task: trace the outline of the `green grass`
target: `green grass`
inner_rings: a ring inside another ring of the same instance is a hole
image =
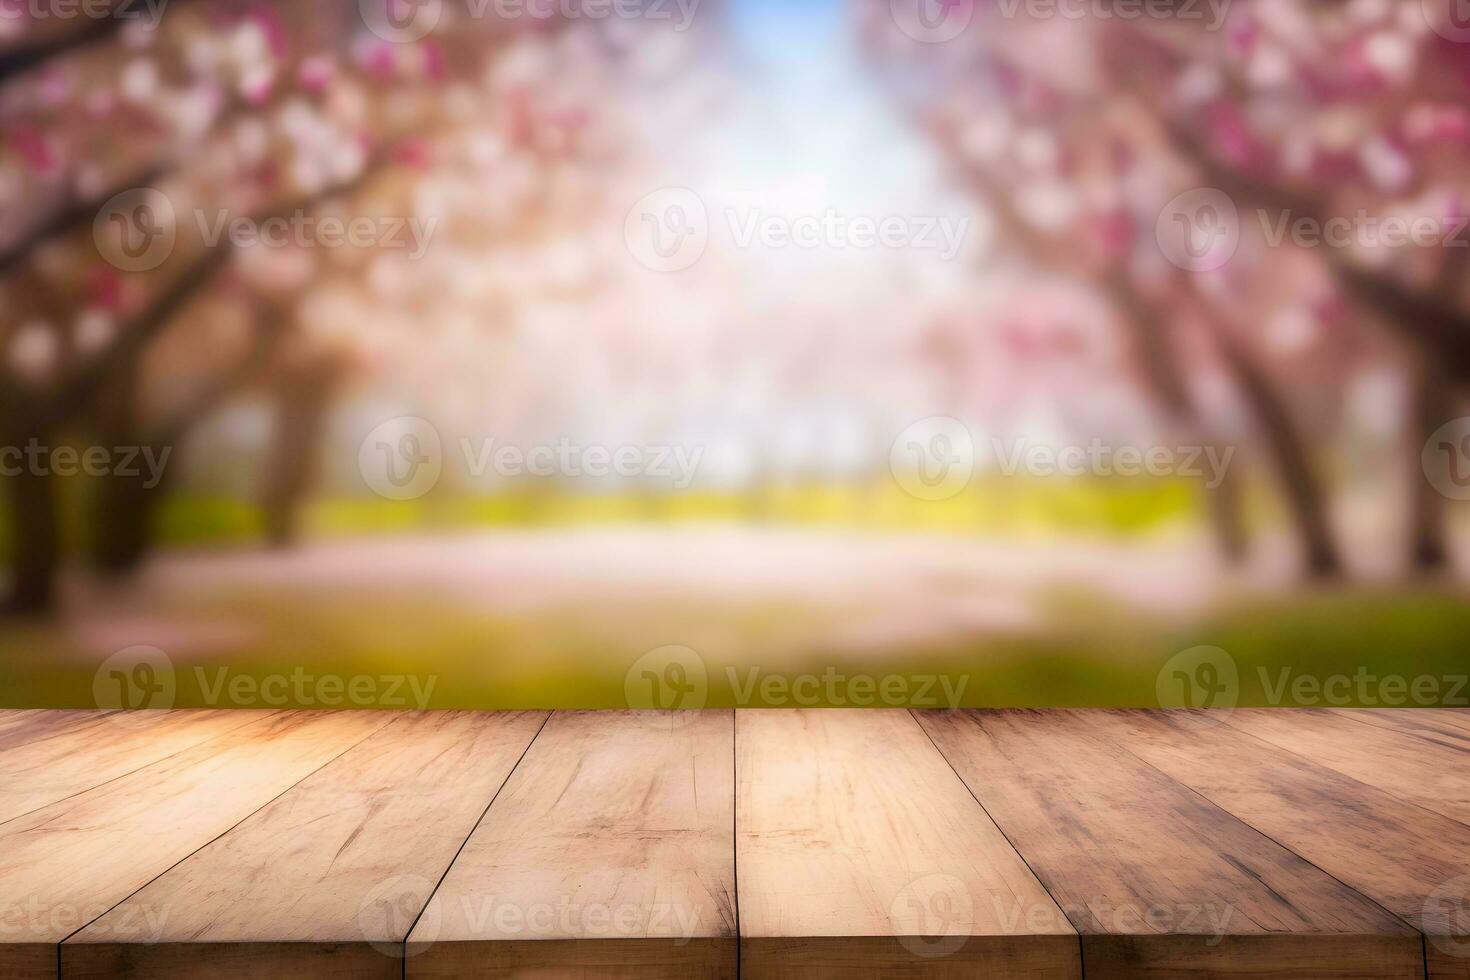
[[[1195,524],[1200,518],[1198,494],[1190,481],[1178,479],[1056,479],[987,477],[978,479],[963,493],[946,501],[928,502],[908,497],[894,483],[848,484],[803,483],[755,493],[706,491],[648,495],[575,493],[553,483],[534,488],[476,496],[426,498],[401,502],[366,496],[333,496],[310,503],[302,517],[306,536],[328,538],[472,528],[604,525],[641,521],[660,523],[719,520],[752,520],[808,526],[864,527],[887,530],[922,530],[1031,537],[1085,534],[1108,537],[1128,536]],[[155,537],[159,548],[237,547],[262,541],[264,517],[255,502],[235,497],[189,493],[166,496],[156,514]],[[87,537],[88,481],[59,480],[63,537],[68,553],[82,553]],[[0,520],[0,561],[8,560],[12,537],[7,523]]]
[[[182,621],[249,623],[254,631],[246,641],[195,654],[171,648],[178,683],[176,705],[265,705],[261,700],[211,700],[208,687],[222,676],[256,678],[302,672],[312,677],[409,675],[422,687],[431,683],[433,708],[623,707],[629,668],[644,652],[674,641],[700,649],[707,678],[706,705],[797,706],[788,686],[796,677],[837,678],[818,687],[814,704],[839,706],[862,703],[856,695],[887,680],[901,697],[870,696],[866,704],[943,704],[941,677],[962,694],[963,706],[1157,706],[1159,671],[1175,653],[1201,644],[1222,647],[1238,666],[1240,705],[1307,705],[1466,704],[1464,638],[1470,635],[1470,605],[1450,595],[1346,591],[1236,603],[1188,624],[1148,618],[1092,595],[1058,597],[1046,630],[1023,636],[986,636],[947,648],[852,652],[831,649],[822,639],[836,611],[769,604],[736,608],[662,602],[557,608],[521,617],[488,616],[424,597],[235,594],[193,606]],[[0,627],[0,702],[7,706],[89,706],[95,661],[77,650],[63,629]],[[1342,692],[1272,695],[1285,670],[1293,678],[1364,677]],[[1412,677],[1434,678],[1436,696],[1414,700],[1406,685]],[[1384,678],[1405,677],[1402,697]],[[372,706],[411,707],[383,701],[381,683]],[[314,695],[292,705],[331,706]],[[741,695],[756,667],[754,695]]]
[[[615,707],[625,705],[628,669],[643,652],[673,642],[700,650],[707,679],[705,704],[773,706],[796,703],[781,687],[797,677],[842,674],[846,685],[820,687],[818,704],[850,703],[869,680],[906,679],[910,702],[925,678],[946,678],[968,706],[1157,706],[1159,673],[1176,653],[1202,644],[1222,647],[1237,667],[1239,704],[1384,704],[1386,676],[1437,678],[1438,703],[1464,703],[1470,692],[1454,686],[1469,667],[1462,638],[1470,635],[1470,605],[1456,595],[1432,591],[1299,591],[1268,599],[1226,599],[1209,613],[1188,621],[1145,614],[1100,594],[1071,588],[1036,596],[1044,626],[1023,632],[982,634],[937,648],[835,649],[829,637],[854,611],[766,602],[736,605],[660,599],[572,605],[513,616],[476,610],[472,603],[382,589],[347,593],[326,583],[304,595],[276,588],[154,597],[127,633],[149,643],[149,621],[166,621],[175,634],[156,642],[168,647],[178,678],[177,705],[217,704],[199,678],[228,663],[230,675],[256,680],[299,671],[338,678],[410,674],[422,684],[433,681],[432,707]],[[1186,481],[980,479],[956,499],[934,503],[915,501],[892,485],[784,487],[759,495],[701,493],[661,496],[573,495],[548,484],[533,492],[395,503],[368,497],[317,501],[304,516],[307,534],[323,539],[444,530],[751,519],[779,524],[927,531],[1017,539],[1131,538],[1191,528],[1200,521],[1198,495]],[[0,706],[89,706],[99,653],[72,621],[46,626],[0,625]],[[162,548],[251,548],[261,539],[261,513],[248,502],[223,497],[177,496],[164,501],[157,526]],[[1345,701],[1290,686],[1295,677],[1365,676],[1377,679],[1351,684]],[[64,487],[67,540],[83,540],[81,486]],[[740,695],[753,665],[775,686]],[[188,630],[217,632],[223,624],[226,639],[191,643]],[[1252,520],[1270,519],[1253,494]]]

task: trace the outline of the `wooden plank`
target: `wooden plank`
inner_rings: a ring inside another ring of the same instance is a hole
[[[1421,977],[1421,939],[1412,929],[1339,881],[1158,770],[1130,755],[1100,722],[1107,713],[1040,711],[916,712],[925,729],[1066,912],[1081,934],[1087,977]],[[1235,761],[1217,754],[1208,765],[1224,769]]]
[[[141,711],[95,713],[50,736],[0,752],[0,824],[89,789],[269,715],[269,710],[149,710]]]
[[[1470,827],[1270,745],[1228,724],[1194,712],[1128,713],[1098,719],[1124,740],[1132,752],[1423,931],[1429,940],[1424,946],[1430,977],[1465,977],[1470,949],[1470,920],[1463,911],[1470,905]]]
[[[55,977],[57,970],[57,943],[102,914],[162,872],[224,832],[284,790],[389,721],[388,714],[373,712],[288,712],[270,715],[124,776],[0,826],[0,977]],[[155,915],[133,925],[145,935],[157,928],[157,918],[169,910],[153,910]]]
[[[83,726],[100,724],[110,712],[103,710],[64,709],[60,710],[36,709],[7,709],[0,718],[0,752]]]
[[[62,977],[228,977],[242,974],[279,977],[401,977],[402,942],[431,892],[546,718],[546,712],[418,712],[402,714],[68,939],[62,946]],[[127,928],[156,909],[170,910],[165,922],[142,943]]]
[[[1335,713],[1348,717],[1361,723],[1421,736],[1430,739],[1447,748],[1457,748],[1470,751],[1470,712],[1464,709],[1422,708],[1389,708],[1385,709],[1330,709]]]
[[[649,712],[557,712],[551,718],[464,847],[409,938],[407,976],[682,977],[733,978],[736,973],[733,846],[733,712],[713,711],[671,715]]]
[[[737,847],[742,975],[761,978],[918,976],[1015,978],[1081,976],[1077,935],[1050,897],[908,713],[902,710],[771,710],[742,712],[737,721]]]
[[[1232,712],[1227,723],[1257,738],[1310,761],[1465,824],[1470,824],[1470,732],[1463,747],[1441,735],[1417,734],[1398,726],[1383,726],[1358,720],[1358,716],[1376,714],[1371,708],[1352,711],[1310,708],[1306,709],[1253,709]]]

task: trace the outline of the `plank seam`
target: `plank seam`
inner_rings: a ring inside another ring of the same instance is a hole
[[[1082,928],[1076,922],[1072,921],[1066,910],[1052,893],[1044,880],[1031,865],[1028,859],[1006,832],[1005,828],[997,821],[934,739],[928,730],[919,719],[915,709],[909,707],[908,712],[913,722],[923,734],[963,787],[989,819],[1049,898],[1074,929],[1078,940],[1079,974],[1085,978],[1085,960]],[[980,709],[967,709],[974,712]]]
[[[1415,800],[1401,795],[1393,790],[1361,779],[1297,750],[1277,743],[1235,723],[1227,716],[1221,721],[1233,730],[1260,743],[1268,748],[1291,756],[1303,763],[1350,781],[1369,790],[1384,794],[1394,800],[1433,816],[1443,818],[1470,827],[1470,822],[1443,812],[1434,810]],[[1403,732],[1397,729],[1384,729],[1367,722],[1357,722],[1393,734],[1401,734],[1434,745],[1458,751],[1464,751],[1457,746],[1448,746],[1431,739],[1423,738],[1413,733]]]
[[[1273,843],[1336,882],[1349,891],[1358,895],[1370,904],[1380,909],[1388,916],[1404,925],[1420,936],[1422,942],[1427,935],[1418,927],[1400,915],[1380,903],[1376,899],[1356,888],[1283,843],[1199,790],[1186,784],[1134,753],[1122,743],[1117,743],[1119,749],[1148,768],[1158,773],[1161,777],[1174,783],[1263,838]],[[1256,738],[1249,733],[1230,726],[1248,737]],[[1307,760],[1309,764],[1313,765],[1317,768],[1326,768],[1311,763]],[[1270,743],[1263,743],[1269,747],[1276,748]]]
[[[1384,709],[1342,709],[1334,707],[1325,709],[1331,712],[1334,716],[1346,719],[1375,730],[1419,740],[1456,752],[1466,752],[1466,745],[1442,740],[1425,733],[1404,728],[1397,725],[1380,725],[1367,720],[1363,715],[1364,712]],[[1432,713],[1450,709],[1427,708],[1422,710]],[[1467,740],[1470,740],[1470,733],[1467,733]]]
[[[138,772],[151,766],[168,760],[179,754],[196,749],[226,735],[232,734],[255,721],[263,721],[267,718],[281,714],[280,710],[274,710],[260,718],[248,719],[237,726],[225,730],[163,756],[143,762],[137,767],[95,784],[37,806],[31,809],[0,821],[0,832],[10,822],[35,813],[48,807],[70,800]],[[176,709],[182,711],[221,710],[219,709]],[[25,745],[37,744],[48,739],[41,739]],[[59,737],[59,735],[73,733],[59,733],[49,738]]]
[[[739,829],[738,815],[739,811],[738,728],[739,709],[732,708],[732,797],[732,884],[735,927],[736,977],[741,977],[741,962],[743,938],[740,920],[738,871]]]
[[[408,961],[407,942],[422,916],[432,902],[469,841],[487,816],[492,806],[511,779],[551,719],[556,714],[556,710],[548,710],[540,725],[487,803],[480,816],[471,828],[451,859],[446,865],[439,879],[405,933],[402,943],[402,979],[407,980],[407,972]]]
[[[47,735],[32,738],[6,746],[1,752],[6,752],[25,747],[37,745],[57,738],[75,734],[77,728],[83,728],[94,719],[99,721],[121,709],[102,709],[87,713],[91,716],[83,723],[71,729],[65,728]],[[50,709],[33,709],[39,712],[45,713]],[[56,709],[61,711],[86,709]]]
[[[61,965],[62,949],[65,943],[96,921],[128,901],[178,866],[225,836],[275,801],[365,741],[388,727],[397,719],[392,717],[382,725],[368,732],[344,747],[337,753],[280,791],[262,802],[239,820],[211,839],[205,842],[162,870],[107,909],[92,919],[84,923],[57,943],[58,979],[62,976],[60,969]]]

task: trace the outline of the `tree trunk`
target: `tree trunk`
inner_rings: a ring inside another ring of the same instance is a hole
[[[1445,541],[1445,499],[1426,478],[1423,465],[1423,446],[1432,433],[1450,419],[1452,408],[1449,383],[1439,365],[1422,359],[1416,367],[1413,383],[1413,398],[1407,431],[1406,451],[1410,492],[1409,567],[1413,574],[1428,575],[1442,570],[1449,562]]]
[[[1163,311],[1139,293],[1125,269],[1117,269],[1105,277],[1104,284],[1121,323],[1127,331],[1132,352],[1138,365],[1144,389],[1167,418],[1197,439],[1208,440],[1207,427],[1184,380],[1184,372],[1168,334]],[[1240,564],[1248,550],[1248,537],[1240,510],[1243,502],[1238,478],[1228,470],[1214,490],[1203,488],[1209,522],[1221,557],[1231,565]]]
[[[144,562],[152,537],[152,525],[156,506],[163,491],[162,485],[147,486],[150,475],[140,464],[136,473],[129,475],[109,474],[94,505],[91,556],[93,567],[107,577],[124,577],[137,572]],[[150,447],[155,459],[160,458],[162,447]]]
[[[1308,576],[1323,580],[1339,577],[1344,569],[1330,524],[1326,497],[1310,459],[1305,442],[1286,405],[1264,372],[1239,342],[1229,335],[1228,328],[1207,317],[1226,363],[1265,438],[1265,444],[1273,462]]]
[[[267,465],[262,501],[267,542],[276,547],[287,547],[295,543],[299,535],[299,513],[301,504],[316,479],[319,453],[336,384],[342,373],[342,367],[335,358],[322,358],[295,369],[283,371],[276,385],[273,446]]]
[[[149,534],[151,512],[150,491],[144,485],[148,479],[145,468],[138,464],[127,473],[109,472],[98,481],[91,509],[91,533],[89,548],[91,563],[98,572],[109,577],[122,577],[136,571],[143,561]],[[143,443],[138,406],[140,359],[135,356],[120,362],[115,376],[109,380],[97,397],[95,430],[102,445],[113,447],[141,447]]]
[[[1222,474],[1219,484],[1213,489],[1204,488],[1210,525],[1219,552],[1228,564],[1237,565],[1244,561],[1249,549],[1249,543],[1242,511],[1243,505],[1242,482],[1232,467]]]
[[[10,589],[4,605],[5,611],[22,616],[40,616],[54,611],[57,599],[56,581],[60,560],[60,544],[54,482],[46,460],[41,460],[42,466],[32,466],[29,459],[23,457],[17,466],[1,480],[8,488],[7,501],[12,531],[12,552]],[[5,445],[25,450],[33,438],[42,446],[49,446],[49,432],[36,431],[3,441]]]

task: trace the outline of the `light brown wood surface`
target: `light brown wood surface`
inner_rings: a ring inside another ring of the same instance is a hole
[[[62,976],[225,977],[244,969],[276,977],[401,975],[401,942],[456,854],[544,722],[546,712],[418,712],[401,714],[67,940],[62,949]],[[170,910],[155,939],[170,947],[119,940],[123,922],[145,916],[149,909]]]
[[[297,782],[391,720],[389,714],[365,712],[288,712],[264,717],[109,782],[0,825],[0,977],[15,964],[33,962],[41,949],[50,966],[44,975],[55,975],[58,943]],[[158,909],[127,924],[140,939],[156,933],[170,910]]]
[[[1329,709],[1254,709],[1232,711],[1227,720],[1230,725],[1283,750],[1465,824],[1470,824],[1470,731],[1461,746],[1452,737],[1390,725],[1365,724],[1358,718],[1364,713]]]
[[[1470,946],[1470,827],[1274,746],[1227,723],[1196,712],[1089,712],[1092,723],[1117,733],[1133,753],[1358,891],[1431,937],[1424,946],[1430,977],[1460,976]]]
[[[75,709],[55,710],[33,709],[7,709],[0,713],[0,753],[21,745],[50,737],[58,733],[81,727],[100,725],[111,712],[105,711]]]
[[[1131,744],[1082,711],[915,712],[935,743],[1032,867],[1081,934],[1088,977],[1155,977],[1297,975],[1283,972],[1289,963],[1305,977],[1414,977],[1422,974],[1421,938],[1406,925],[1320,869],[1127,751]],[[1229,766],[1232,760],[1217,756],[1212,765]]]
[[[670,716],[649,712],[558,712],[553,715],[466,844],[409,937],[408,976],[513,976],[734,977],[736,968],[733,821],[733,712],[726,710]]]
[[[54,799],[0,823],[0,980],[66,977],[613,977],[952,978],[1419,977],[1470,980],[1470,823],[1466,822],[1470,711],[1316,709],[1287,711],[786,711],[478,713],[0,711],[0,801]]]
[[[239,710],[157,710],[133,712],[111,712],[95,717],[91,724],[76,724],[40,739],[7,749],[0,756],[0,827],[8,820],[80,793],[271,714],[267,711]]]
[[[1470,710],[1452,709],[1393,708],[1389,709],[1330,709],[1335,713],[1350,717],[1361,723],[1421,736],[1430,739],[1447,748],[1460,748],[1470,750]]]
[[[737,720],[737,844],[742,974],[754,977],[922,976],[1059,977],[1080,975],[1078,938],[1060,910],[908,713],[901,710],[830,711],[772,710],[741,712]]]

